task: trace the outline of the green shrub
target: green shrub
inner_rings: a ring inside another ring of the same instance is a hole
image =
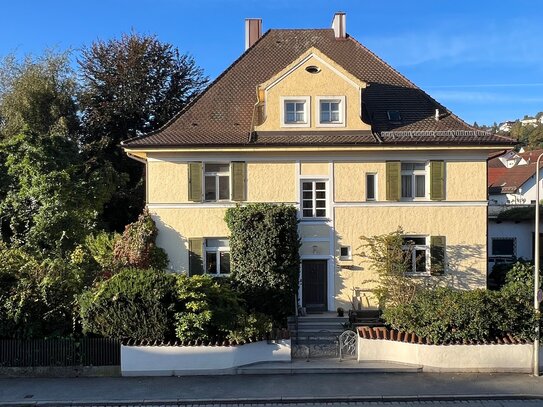
[[[156,237],[158,233],[155,223],[148,211],[146,209],[139,217],[137,221],[127,225],[121,237],[115,240],[113,251],[113,258],[115,263],[123,267],[133,267],[142,269],[153,268],[159,270],[163,270],[167,268],[168,264],[168,258],[164,250],[156,246]]]
[[[260,338],[272,331],[272,321],[270,317],[264,314],[249,314],[239,316],[237,322],[238,327],[234,330],[229,332],[228,337],[229,341],[246,342],[250,339],[255,338]]]
[[[85,277],[84,271],[61,259],[48,259],[42,260],[33,256],[18,248],[8,248],[4,246],[0,246],[0,296],[0,337],[17,338],[37,338],[49,336],[65,336],[73,333],[74,320],[75,298],[83,288]]]
[[[128,268],[121,271],[109,279],[101,282],[91,289],[82,294],[79,299],[81,321],[84,332],[110,337],[125,339],[148,340],[159,340],[173,338],[173,324],[175,309],[175,275],[151,269],[147,270]]]
[[[234,286],[242,294],[250,313],[262,313],[270,315],[275,323],[286,324],[286,316],[293,312],[294,306],[294,296],[298,290],[299,269],[300,261],[299,253],[300,243],[297,228],[298,221],[296,208],[292,206],[265,204],[252,204],[228,209],[225,218],[231,233],[230,240],[230,245],[232,264],[231,274]]]
[[[176,336],[181,340],[199,340],[224,339],[230,331],[236,329],[240,315],[244,314],[237,293],[230,288],[227,283],[217,281],[209,276],[194,276],[178,275],[176,289],[177,300],[179,304],[179,310],[175,316],[175,326]]]
[[[520,339],[533,339],[535,316],[533,308],[533,266],[519,262],[513,266],[506,278],[506,284],[500,291],[480,290],[463,291],[444,287],[420,290],[411,302],[389,307],[384,310],[383,317],[392,328],[407,332],[412,332],[429,339],[435,343],[463,341],[479,341],[490,340],[510,334]]]

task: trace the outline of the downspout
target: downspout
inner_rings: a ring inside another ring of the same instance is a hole
[[[149,184],[148,179],[148,165],[147,167],[148,161],[145,159],[143,159],[129,152],[126,152],[126,153],[128,157],[137,161],[144,164],[145,186],[145,203],[147,208],[148,198],[148,188]]]

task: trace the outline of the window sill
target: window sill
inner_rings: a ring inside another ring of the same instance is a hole
[[[345,123],[318,123],[316,126],[316,127],[321,128],[335,128],[346,127]]]
[[[331,220],[330,218],[326,217],[310,217],[312,218],[307,217],[303,217],[299,219],[301,220],[299,221],[304,222],[310,223],[313,222],[330,222]]]

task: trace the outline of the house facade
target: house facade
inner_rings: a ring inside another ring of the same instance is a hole
[[[415,245],[411,272],[413,278],[433,278],[432,273],[460,288],[485,287],[487,271],[487,158],[489,153],[511,145],[511,139],[474,130],[347,34],[345,13],[337,13],[331,29],[299,30],[270,30],[261,36],[261,20],[246,20],[246,51],[197,98],[160,130],[123,142],[126,154],[146,165],[146,203],[159,228],[158,242],[169,254],[171,271],[198,274],[227,275],[230,271],[228,231],[224,218],[227,208],[240,204],[263,202],[292,204],[299,209],[299,233],[301,238],[300,305],[313,310],[334,310],[338,307],[373,307],[377,305],[370,292],[375,276],[363,251],[361,237],[385,234],[402,227],[408,241]]]
[[[536,188],[536,174],[537,158],[542,154],[543,150],[525,151],[517,152],[510,150],[489,160],[488,167],[489,215],[488,238],[489,264],[488,263],[489,273],[496,264],[513,262],[517,259],[534,260],[534,248]],[[543,197],[543,189],[540,183],[539,188],[540,197]],[[540,164],[540,181],[543,177],[543,171]]]

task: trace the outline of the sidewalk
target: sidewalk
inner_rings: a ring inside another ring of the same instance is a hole
[[[543,399],[543,379],[521,374],[463,374],[409,373],[351,373],[324,374],[203,376],[150,378],[10,378],[0,379],[0,405],[18,404],[31,405],[35,404],[66,405],[76,402],[81,403],[132,402],[139,403],[152,401],[156,402],[211,403],[235,401],[244,403],[263,401],[273,402],[288,401],[312,402],[327,401],[441,400],[454,398],[458,399],[535,397]]]

